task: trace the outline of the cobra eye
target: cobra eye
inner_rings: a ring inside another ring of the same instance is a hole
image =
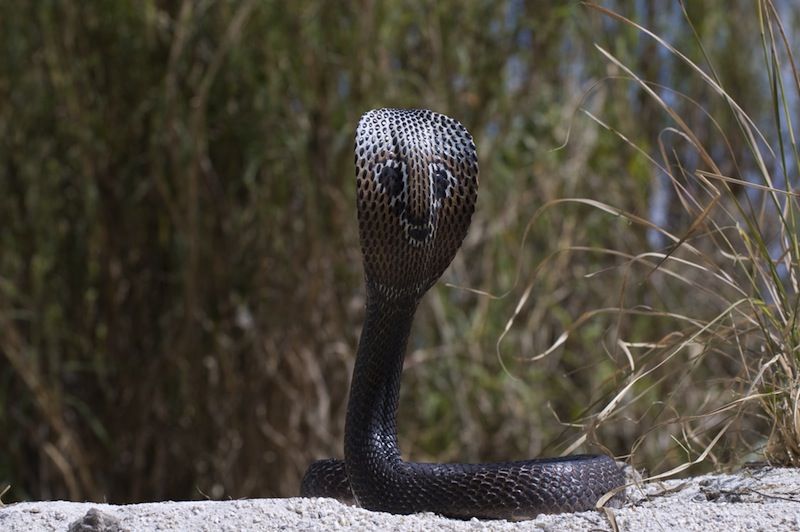
[[[437,168],[434,172],[433,178],[434,184],[434,192],[436,199],[442,200],[446,197],[447,188],[449,183],[448,182],[447,174],[445,170],[441,168]]]
[[[393,197],[399,195],[403,189],[403,179],[399,168],[392,166],[385,166],[379,177],[379,181],[383,188]]]

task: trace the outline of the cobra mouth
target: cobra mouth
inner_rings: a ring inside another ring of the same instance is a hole
[[[404,232],[410,244],[416,247],[421,246],[431,240],[435,232],[434,220],[432,216],[422,217],[415,219],[411,219],[405,214],[401,216],[401,221]]]
[[[413,225],[406,222],[404,225],[404,230],[412,245],[421,245],[428,241],[433,234],[433,224],[429,222],[427,225]]]

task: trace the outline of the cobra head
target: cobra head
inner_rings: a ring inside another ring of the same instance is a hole
[[[475,144],[465,127],[452,118],[429,110],[409,109],[378,109],[367,112],[361,119],[356,132],[355,153],[359,230],[368,290],[390,299],[405,299],[418,300],[436,281],[451,262],[468,230],[476,202],[479,174]]]

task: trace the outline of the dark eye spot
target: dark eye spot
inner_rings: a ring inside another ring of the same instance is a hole
[[[391,166],[386,166],[380,173],[379,180],[384,189],[393,197],[397,196],[402,192],[403,186],[402,174],[398,168]]]
[[[443,169],[437,168],[434,172],[434,192],[436,199],[442,200],[441,199],[445,198],[448,184],[447,174]]]

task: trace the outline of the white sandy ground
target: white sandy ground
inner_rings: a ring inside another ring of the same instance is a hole
[[[507,531],[537,530],[560,531],[613,530],[608,516],[601,511],[541,516],[533,520],[520,522],[468,520],[458,521],[431,514],[397,516],[345,506],[331,499],[312,499],[291,498],[225,501],[167,502],[118,506],[105,504],[60,502],[27,502],[0,507],[0,532],[62,531],[66,532],[179,531],[343,530],[456,531],[498,530]],[[643,487],[628,488],[628,502],[623,508],[607,510],[621,531],[783,531],[800,531],[800,469],[761,468],[744,470],[734,475],[709,475],[688,479],[651,483]]]

